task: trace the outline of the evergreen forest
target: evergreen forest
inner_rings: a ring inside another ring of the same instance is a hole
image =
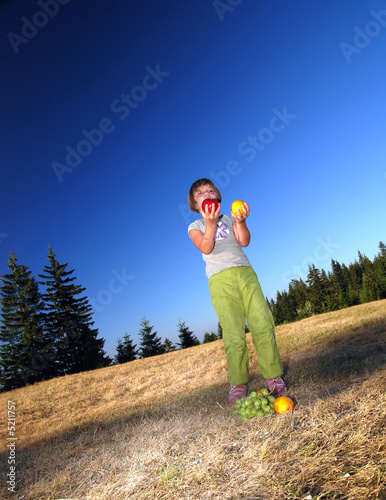
[[[111,360],[103,349],[105,340],[98,337],[98,330],[94,328],[92,318],[93,312],[88,300],[83,294],[85,289],[75,283],[76,278],[73,274],[74,270],[67,270],[68,264],[60,264],[50,248],[48,258],[49,264],[44,267],[40,283],[35,279],[27,266],[18,264],[15,255],[11,253],[8,263],[9,272],[1,277],[0,297],[1,311],[0,334],[0,390],[6,391],[51,378],[83,371],[92,370],[111,364]],[[44,288],[44,292],[40,291],[39,284]]]
[[[268,303],[274,317],[276,325],[287,323],[302,319],[313,315],[341,309],[356,305],[386,298],[386,245],[380,241],[378,254],[371,260],[358,250],[358,259],[348,265],[331,260],[331,271],[319,270],[315,265],[308,266],[307,280],[297,279],[291,280],[288,289],[282,292],[277,291],[276,300],[271,299]]]

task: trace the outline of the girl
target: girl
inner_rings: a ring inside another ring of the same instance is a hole
[[[189,235],[193,243],[201,252],[206,265],[206,273],[209,280],[209,288],[213,305],[221,325],[228,369],[228,379],[231,385],[228,401],[231,405],[238,399],[246,396],[249,377],[249,361],[247,349],[245,329],[245,318],[251,334],[253,342],[258,354],[258,370],[266,378],[269,391],[275,395],[287,390],[284,382],[281,378],[283,369],[276,343],[274,321],[261,289],[256,275],[242,248],[249,245],[250,235],[246,222],[250,209],[247,203],[243,203],[243,213],[239,209],[237,216],[220,215],[222,197],[219,191],[210,179],[202,178],[193,183],[188,194],[189,207],[193,211],[201,214],[201,218],[190,224],[188,228]],[[214,205],[210,212],[206,206],[204,212],[201,207],[203,200],[208,198],[215,199],[220,203],[216,211]]]

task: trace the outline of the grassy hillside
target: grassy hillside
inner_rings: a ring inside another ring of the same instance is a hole
[[[0,486],[0,499],[64,499],[81,500],[168,499],[292,499],[386,499],[386,300],[309,318],[277,328],[277,338],[286,372],[289,395],[297,404],[293,413],[241,421],[227,403],[228,386],[223,345],[220,341],[104,369],[63,377],[6,393],[0,394],[0,406],[2,414],[1,445],[2,480]],[[16,493],[7,492],[10,451],[6,422],[8,401],[14,402],[16,407]],[[250,390],[265,387],[264,381],[258,373],[256,355],[248,335],[251,370]]]

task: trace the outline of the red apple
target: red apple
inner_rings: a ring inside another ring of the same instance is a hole
[[[215,206],[214,211],[216,211],[219,205],[217,200],[215,199],[205,199],[202,203],[202,211],[204,212],[206,211],[206,207],[208,207],[209,214],[210,212],[211,214],[213,204]]]

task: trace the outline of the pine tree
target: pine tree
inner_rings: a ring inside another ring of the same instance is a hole
[[[11,272],[2,276],[1,297],[0,301],[1,305],[0,346],[0,363],[2,367],[0,378],[0,385],[3,390],[9,390],[48,378],[47,371],[47,360],[50,355],[50,347],[44,333],[42,321],[44,305],[38,289],[38,284],[26,266],[17,264],[17,260],[14,254],[10,253],[10,257],[8,261],[8,266]]]
[[[362,285],[362,279],[363,271],[360,265],[356,260],[354,263],[351,263],[348,268],[349,275],[348,298],[348,302],[350,306],[356,305],[360,304],[360,293]]]
[[[296,317],[296,307],[290,284],[289,292],[285,291],[281,292],[281,299],[280,297],[281,302],[280,315],[281,313],[280,322],[283,323],[288,323],[294,321]]]
[[[360,292],[360,299],[361,303],[365,303],[373,301],[379,299],[379,291],[378,284],[375,278],[374,268],[373,264],[367,256],[361,254],[361,252],[358,252],[359,258],[359,263],[363,271],[362,280],[362,286]]]
[[[97,339],[98,330],[93,328],[92,309],[87,298],[80,296],[86,289],[73,283],[77,279],[72,275],[74,270],[67,271],[68,264],[59,264],[51,248],[49,248],[49,265],[44,267],[44,274],[38,275],[44,280],[40,283],[46,287],[46,292],[43,296],[47,309],[45,320],[45,327],[55,351],[55,357],[52,361],[51,369],[54,376],[90,370],[109,365],[112,361],[103,350],[105,339]]]
[[[176,348],[172,342],[167,338],[166,337],[163,344],[164,346],[164,351],[167,352],[171,352],[176,350]]]
[[[138,353],[136,350],[137,345],[133,345],[133,341],[127,333],[124,334],[123,341],[119,338],[118,340],[116,349],[117,353],[114,358],[116,363],[119,364],[128,362],[132,361],[136,359]]]
[[[322,290],[322,310],[323,312],[327,312],[333,310],[332,307],[330,296],[331,287],[331,283],[327,274],[325,270],[323,268],[320,273],[320,277]]]
[[[178,336],[180,340],[178,344],[182,350],[183,349],[188,348],[194,346],[201,344],[200,343],[196,336],[194,334],[185,323],[186,322],[181,322],[181,320],[179,320],[179,322],[177,326],[178,327],[178,331],[180,332]]]
[[[203,340],[203,344],[209,343],[214,341],[218,340],[218,335],[217,337],[216,333],[212,332],[211,333],[205,332]]]
[[[139,333],[141,339],[140,348],[140,354],[142,358],[145,358],[157,355],[164,354],[165,350],[160,337],[157,337],[157,332],[153,332],[154,327],[149,325],[149,321],[143,316],[141,323],[141,329]]]
[[[346,291],[346,287],[347,285],[344,280],[343,275],[342,266],[338,262],[331,258],[331,265],[332,271],[330,277],[330,306],[331,310],[337,310],[345,307],[346,299],[345,301]]]
[[[377,283],[379,294],[379,299],[383,299],[386,298],[386,246],[381,241],[379,244],[379,253],[375,258],[373,262],[374,272],[374,277]]]
[[[223,337],[223,333],[221,325],[219,321],[218,320],[217,335],[218,339],[222,339]]]
[[[298,319],[303,319],[312,316],[314,313],[311,303],[307,300],[304,305],[303,307],[298,307],[297,309],[297,313]]]
[[[307,293],[308,298],[315,313],[320,313],[325,312],[326,308],[325,299],[325,277],[319,269],[313,264],[309,266],[309,271],[307,277],[306,283],[308,284]]]
[[[297,303],[293,287],[293,280],[289,283],[289,287],[287,295],[285,301],[286,302],[285,307],[285,322],[291,322],[295,320],[297,315],[296,311]],[[268,302],[266,298],[267,304]]]
[[[275,325],[279,325],[283,323],[284,322],[283,305],[284,302],[282,294],[278,291],[277,290],[276,297],[276,301],[271,300],[270,307],[271,311],[274,319]]]
[[[292,279],[289,286],[289,290],[288,294],[290,299],[291,314],[292,312],[293,317],[292,321],[300,318],[299,317],[298,310],[302,310],[304,308],[307,301],[307,287],[305,283],[304,283],[302,279],[296,280],[297,279]]]

